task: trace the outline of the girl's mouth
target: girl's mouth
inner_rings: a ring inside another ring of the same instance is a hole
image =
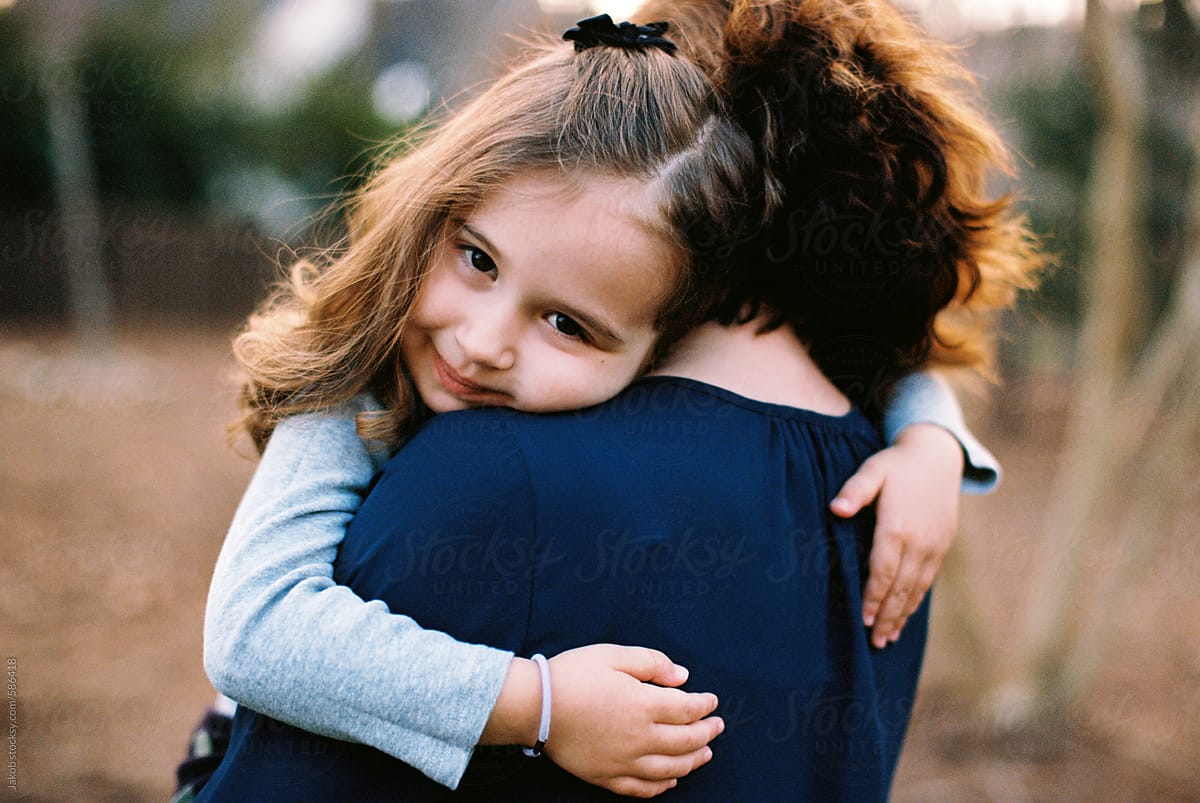
[[[432,361],[435,374],[445,389],[453,395],[461,397],[476,397],[502,395],[495,391],[471,381],[460,375],[434,348]]]

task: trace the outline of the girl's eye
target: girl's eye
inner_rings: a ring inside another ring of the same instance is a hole
[[[555,329],[567,337],[576,338],[586,342],[588,340],[586,332],[580,324],[565,314],[555,312],[548,314],[547,319]]]
[[[493,260],[488,254],[481,250],[472,246],[461,246],[462,250],[465,252],[467,260],[471,267],[480,272],[489,274],[495,272],[497,268]]]

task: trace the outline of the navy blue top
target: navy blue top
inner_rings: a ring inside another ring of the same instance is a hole
[[[645,378],[605,405],[574,413],[535,417],[497,408],[438,415],[388,463],[348,531],[334,575],[366,599],[380,599],[429,628],[529,656],[599,642],[654,646],[691,671],[686,689],[716,692],[727,730],[712,744],[714,756],[661,800],[885,800],[911,711],[926,635],[927,604],[912,617],[900,641],[880,652],[870,647],[860,612],[872,522],[866,515],[847,522],[828,514],[827,503],[861,463],[881,447],[878,432],[857,410],[839,418],[756,401],[690,379]],[[571,777],[546,758],[528,760],[517,748],[479,749],[454,793],[380,751],[299,731],[248,709],[238,710],[229,754],[200,799],[316,800],[606,800],[618,797]]]

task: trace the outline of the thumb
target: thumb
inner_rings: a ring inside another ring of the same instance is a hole
[[[875,456],[865,462],[854,475],[847,480],[830,504],[830,508],[833,513],[844,518],[852,517],[875,500],[882,489],[886,475]]]
[[[642,647],[618,646],[616,654],[612,663],[613,668],[625,672],[638,680],[664,686],[674,687],[682,685],[688,679],[688,670],[676,664],[660,651]]]

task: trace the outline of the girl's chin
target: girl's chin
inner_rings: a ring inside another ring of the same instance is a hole
[[[459,399],[445,392],[444,390],[439,389],[432,393],[425,393],[421,394],[426,407],[431,411],[438,414],[466,409],[472,406],[466,402]]]
[[[449,393],[443,388],[438,387],[432,393],[422,394],[426,407],[431,411],[437,414],[476,408],[504,406],[503,400],[496,398],[464,399]]]

